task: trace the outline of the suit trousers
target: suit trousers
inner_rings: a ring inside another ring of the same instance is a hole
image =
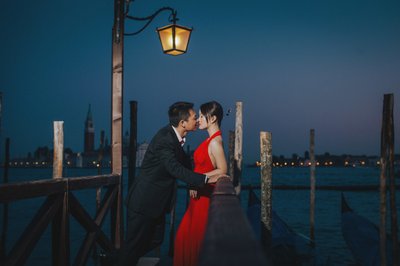
[[[163,242],[165,227],[165,214],[158,218],[154,218],[135,212],[128,210],[127,233],[126,240],[124,244],[123,249],[121,253],[119,265],[124,266],[132,266],[136,265],[140,257],[144,256],[147,253],[153,249],[158,246]]]

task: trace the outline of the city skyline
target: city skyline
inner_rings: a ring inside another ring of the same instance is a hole
[[[196,110],[202,102],[218,100],[227,112],[229,108],[232,112],[221,122],[226,149],[228,142],[228,131],[234,129],[235,102],[243,101],[243,152],[245,161],[255,161],[259,155],[259,131],[272,131],[273,154],[289,156],[294,153],[300,154],[309,149],[309,130],[315,129],[316,153],[376,155],[380,153],[380,138],[383,98],[384,93],[394,93],[395,153],[399,152],[400,124],[399,92],[400,46],[400,3],[392,1],[309,1],[305,3],[294,1],[256,1],[246,5],[225,1],[156,1],[134,1],[132,11],[136,16],[149,15],[161,6],[172,6],[178,10],[179,23],[194,28],[187,55],[174,57],[162,54],[155,28],[168,24],[167,14],[158,16],[146,31],[137,36],[125,38],[124,107],[124,134],[129,127],[129,100],[138,101],[138,142],[149,141],[159,128],[168,123],[167,107],[175,101],[184,100],[194,102]],[[105,1],[45,1],[38,3],[9,1],[2,3],[0,12],[1,34],[6,41],[1,44],[0,54],[4,61],[1,66],[0,89],[3,93],[2,124],[0,149],[3,154],[4,138],[11,137],[11,156],[24,156],[38,146],[52,146],[53,121],[64,121],[65,146],[75,150],[83,149],[84,121],[88,105],[92,106],[96,134],[95,143],[99,142],[100,131],[104,129],[110,140],[111,98],[111,31],[113,16],[113,2]],[[188,143],[193,149],[206,137],[206,133],[197,131],[189,134]],[[140,28],[140,24],[126,22],[126,30]]]

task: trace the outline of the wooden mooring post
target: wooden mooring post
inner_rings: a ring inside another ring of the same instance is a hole
[[[64,193],[63,203],[56,213],[52,223],[52,265],[70,265],[69,228],[68,191]],[[54,121],[53,125],[54,127],[54,145],[53,168],[53,179],[62,179],[63,171],[63,163],[64,141],[64,134],[63,130],[64,122],[62,121]]]
[[[260,132],[260,147],[261,177],[261,240],[264,246],[269,247],[271,246],[272,226],[272,134],[269,132]]]
[[[236,193],[239,195],[241,190],[241,186],[242,166],[242,161],[243,157],[242,153],[243,143],[243,116],[242,114],[243,106],[242,102],[236,102],[236,109],[235,132],[235,136],[234,159],[234,184]]]
[[[53,122],[54,134],[54,142],[53,167],[53,179],[57,179],[62,178],[63,164],[63,154],[64,146],[63,125],[64,121],[55,121]]]
[[[393,265],[399,265],[398,243],[397,236],[397,216],[395,194],[394,161],[394,131],[393,112],[394,98],[393,94],[386,94],[384,95],[381,137],[381,152],[380,165],[381,169],[380,174],[380,251],[381,265],[387,265],[388,260],[386,250],[386,215],[387,211],[386,209],[387,199],[386,201],[387,193],[387,174],[389,177],[390,185],[389,189],[390,193],[391,223]]]
[[[311,243],[315,243],[315,186],[316,188],[315,170],[316,165],[315,158],[315,153],[314,149],[315,145],[315,130],[311,128],[310,133],[310,235]]]
[[[8,224],[8,203],[4,203],[3,206],[3,224],[1,236],[0,249],[0,264],[4,263],[7,252],[6,247],[7,238]],[[6,184],[9,182],[8,177],[9,164],[10,152],[10,140],[8,137],[5,142],[5,151],[3,179],[3,183]]]
[[[137,105],[138,107],[137,101],[130,101],[130,132],[129,153],[128,174],[128,192],[131,187],[132,186],[135,175],[136,165],[136,161],[137,139]]]
[[[229,170],[229,176],[234,180],[236,180],[235,175],[235,161],[234,156],[235,138],[235,132],[231,130],[229,132]],[[235,181],[233,184],[234,184],[235,187]]]

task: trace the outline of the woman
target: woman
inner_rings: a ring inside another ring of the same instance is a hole
[[[200,190],[190,190],[190,199],[188,208],[183,217],[176,234],[174,253],[174,266],[192,266],[197,265],[198,257],[201,245],[204,237],[208,215],[208,210],[210,202],[210,197],[215,186],[209,185]],[[213,101],[201,105],[198,119],[199,129],[207,129],[209,137],[194,151],[194,171],[200,173],[208,175],[222,174],[226,174],[227,170],[227,165],[224,152],[220,128],[223,115],[223,110],[221,106],[218,102]]]

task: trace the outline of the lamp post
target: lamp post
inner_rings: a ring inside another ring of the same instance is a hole
[[[122,141],[123,99],[123,62],[124,36],[136,35],[143,31],[153,20],[160,13],[166,11],[170,12],[170,19],[171,25],[157,29],[164,53],[171,55],[179,55],[186,52],[192,29],[177,25],[177,11],[169,7],[164,7],[159,9],[151,15],[146,17],[137,17],[129,15],[129,9],[131,0],[114,0],[114,20],[112,32],[112,84],[111,139],[111,161],[112,173],[120,176],[120,181],[117,204],[115,216],[119,217],[114,221],[120,225],[115,228],[121,228],[119,233],[117,229],[116,235],[112,237],[116,248],[120,248],[122,240],[122,186]],[[141,21],[146,21],[145,25],[138,31],[131,33],[125,33],[124,25],[125,19]],[[117,224],[111,224],[112,227]]]

